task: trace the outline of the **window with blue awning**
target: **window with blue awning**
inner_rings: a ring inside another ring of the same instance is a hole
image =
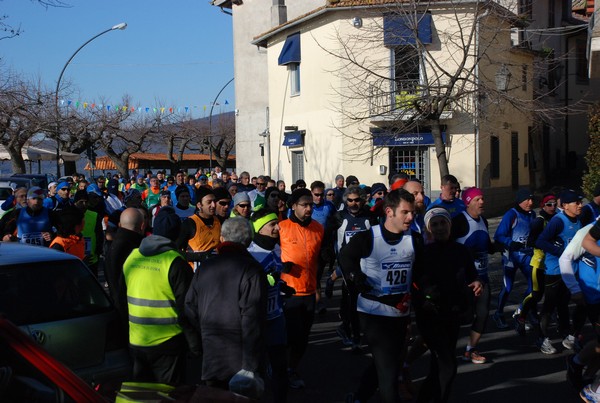
[[[416,37],[424,44],[432,44],[432,18],[431,14],[414,14],[408,13],[406,14],[390,14],[384,15],[383,27],[384,29],[384,45],[389,47],[413,45],[416,45]],[[416,24],[416,32],[415,29],[415,22]]]
[[[294,63],[298,64],[301,62],[300,41],[300,32],[292,34],[287,37],[281,52],[278,59],[278,65],[286,65]]]

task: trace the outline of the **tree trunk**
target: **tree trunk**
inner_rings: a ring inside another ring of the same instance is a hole
[[[543,187],[546,183],[546,179],[544,169],[543,144],[542,134],[543,128],[541,124],[537,124],[531,134],[531,143],[532,147],[531,152],[533,155],[533,160],[536,168],[531,168],[533,175],[534,183],[532,184],[534,189],[538,189]]]
[[[122,176],[124,178],[129,178],[129,172],[128,168],[129,158],[130,153],[124,153],[120,155],[120,156],[113,152],[108,150],[105,151],[107,155],[115,165],[118,171]]]
[[[431,120],[431,129],[434,142],[437,160],[439,168],[440,178],[450,173],[448,166],[447,156],[444,143],[442,138],[441,127],[439,119]]]
[[[63,167],[65,175],[72,175],[77,172],[76,163],[75,161],[64,161]]]
[[[6,147],[6,149],[9,154],[11,158],[11,163],[12,171],[15,175],[16,173],[25,174],[26,172],[26,168],[24,160],[22,156],[22,148],[19,146],[17,150],[15,147]]]

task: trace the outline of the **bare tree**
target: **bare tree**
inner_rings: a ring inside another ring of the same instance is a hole
[[[450,115],[454,122],[479,129],[484,126],[496,124],[498,116],[520,114],[527,120],[542,120],[568,111],[543,102],[543,94],[534,94],[529,90],[523,91],[522,75],[531,84],[539,73],[536,69],[553,69],[552,65],[543,60],[536,64],[533,59],[540,56],[528,50],[511,47],[511,28],[524,22],[510,11],[493,1],[446,1],[442,7],[439,2],[411,0],[373,8],[363,27],[353,33],[338,31],[334,40],[340,47],[332,48],[324,43],[318,46],[341,62],[329,71],[345,84],[333,90],[344,99],[336,109],[345,119],[337,128],[353,147],[347,153],[349,159],[368,159],[381,150],[372,146],[372,135],[363,123],[376,119],[385,122],[385,130],[375,135],[388,136],[417,131],[428,126],[433,136],[440,176],[449,174],[447,150],[443,137],[444,124]],[[436,30],[435,43],[430,32],[422,32],[423,22],[432,18],[431,10],[435,16],[437,25],[445,28]],[[389,51],[382,52],[374,51],[373,43],[380,43],[383,35],[385,45],[394,51],[391,60]],[[497,77],[500,70],[504,71],[506,82],[502,88],[498,87]],[[547,91],[554,91],[560,83],[556,83]],[[541,138],[534,136],[534,141],[541,143]]]
[[[25,164],[22,155],[23,148],[32,138],[46,127],[44,107],[51,99],[51,95],[41,87],[39,83],[27,82],[16,76],[10,74],[0,85],[0,144],[4,146],[11,158],[12,172],[17,173],[25,173]]]
[[[218,165],[223,169],[227,168],[228,159],[235,146],[235,118],[233,113],[227,113],[225,114],[220,114],[214,117],[212,123],[212,133],[210,133],[207,139],[210,143],[212,148],[214,157]]]
[[[174,167],[178,167],[183,158],[184,152],[192,152],[201,153],[208,152],[211,158],[215,159],[217,165],[225,169],[228,158],[235,146],[235,124],[233,114],[227,113],[213,116],[210,126],[207,118],[196,119],[192,119],[187,115],[174,115],[170,116],[172,123],[167,126],[163,126],[160,137],[166,141],[167,149],[167,156]]]

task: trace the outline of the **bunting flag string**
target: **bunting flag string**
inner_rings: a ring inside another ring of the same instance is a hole
[[[149,106],[139,107],[115,104],[116,105],[110,105],[98,104],[94,102],[66,99],[62,99],[58,101],[61,107],[67,108],[101,110],[106,109],[106,111],[119,111],[135,113],[158,113],[163,114],[167,113],[171,114],[175,113],[182,114],[180,113],[190,114],[194,110],[198,110],[200,106],[205,114],[207,110],[207,106],[230,106],[229,100],[225,99],[222,104],[219,102],[211,102],[207,104],[201,105],[169,106],[157,106],[153,107]]]

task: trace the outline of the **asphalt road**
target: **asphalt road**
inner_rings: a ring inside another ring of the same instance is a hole
[[[497,331],[491,317],[479,345],[479,351],[489,359],[487,363],[478,365],[461,361],[460,357],[464,351],[470,326],[462,327],[456,351],[458,366],[458,373],[453,386],[450,402],[457,403],[483,402],[488,403],[558,403],[581,402],[577,391],[566,382],[565,360],[572,352],[563,349],[559,335],[555,332],[552,340],[559,353],[552,355],[544,355],[534,346],[535,336],[529,332],[525,337],[518,336],[512,327],[513,323],[510,315],[516,308],[523,296],[525,285],[523,276],[519,273],[505,310],[509,329]],[[371,361],[366,346],[361,354],[355,354],[342,344],[335,331],[339,324],[338,311],[341,293],[341,280],[338,280],[326,314],[316,315],[307,352],[298,370],[307,385],[304,389],[289,389],[288,403],[331,403],[344,402],[347,394],[356,389],[363,371]],[[500,254],[494,254],[490,260],[490,278],[492,289],[492,304],[490,315],[495,311],[497,297],[502,285],[502,268]],[[414,362],[411,372],[416,390],[428,374],[429,352]],[[188,383],[196,383],[199,379],[200,362],[192,359],[188,364]],[[491,235],[495,231],[500,219],[489,219]],[[591,328],[586,327],[586,339],[591,336]],[[264,401],[271,402],[268,390]],[[376,395],[370,402],[380,402]]]
[[[490,318],[479,346],[480,351],[488,358],[488,363],[479,365],[462,362],[459,358],[466,344],[469,327],[462,327],[457,349],[458,371],[450,401],[457,403],[479,402],[492,403],[525,403],[548,402],[557,403],[580,402],[578,392],[565,381],[565,360],[571,352],[563,349],[558,333],[554,333],[552,340],[559,353],[553,355],[543,355],[534,345],[535,337],[533,333],[520,338],[513,329],[509,312],[513,312],[522,297],[525,286],[523,276],[518,273],[516,289],[511,294],[506,309],[506,315],[510,328],[505,330],[497,330]],[[338,280],[326,314],[316,316],[310,339],[310,344],[299,370],[306,383],[306,388],[298,390],[290,389],[288,402],[293,403],[307,402],[316,403],[327,403],[344,402],[346,394],[356,388],[363,370],[369,363],[368,351],[360,355],[353,354],[348,348],[343,346],[335,331],[339,321],[337,316],[341,284]],[[500,257],[497,253],[491,260],[492,314],[495,310],[496,299],[502,285],[502,270]],[[417,389],[427,374],[429,363],[428,353],[416,361],[411,371]],[[490,231],[493,235],[499,219],[490,219]],[[371,401],[379,402],[375,396]]]

